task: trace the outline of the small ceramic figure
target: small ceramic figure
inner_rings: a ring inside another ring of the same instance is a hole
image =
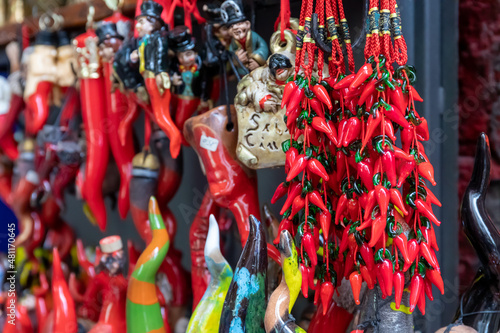
[[[96,30],[96,34],[99,40],[99,47],[103,65],[103,72],[105,79],[106,99],[107,105],[108,137],[111,150],[120,175],[120,188],[118,196],[118,210],[122,219],[126,218],[129,208],[129,185],[131,176],[132,164],[132,160],[134,156],[134,145],[132,131],[128,132],[122,145],[118,133],[118,129],[121,119],[125,116],[128,105],[127,96],[120,90],[115,78],[113,71],[113,63],[115,54],[121,46],[124,37],[118,33],[116,24],[112,22],[102,22]]]
[[[157,288],[155,282],[157,272],[167,253],[170,242],[169,236],[165,228],[157,202],[155,198],[151,197],[149,203],[149,218],[151,231],[153,235],[152,240],[140,256],[130,277],[127,293],[127,303],[126,307],[127,319],[127,332],[132,333],[145,333],[149,332],[164,333],[165,329],[157,294]]]
[[[121,238],[118,236],[110,236],[100,240],[99,244],[100,246],[102,255],[96,268],[96,275],[87,287],[84,298],[92,300],[100,295],[102,302],[102,306],[98,322],[89,333],[99,333],[104,331],[112,333],[122,333],[126,331],[125,304],[126,300],[127,282],[126,278],[123,276],[124,272],[125,259]]]
[[[294,319],[290,313],[297,298],[301,287],[302,276],[299,270],[298,255],[292,236],[287,230],[283,230],[280,235],[279,249],[281,254],[283,272],[283,276],[280,284],[277,289],[273,292],[269,300],[264,320],[266,333],[296,333],[305,331],[296,324]]]
[[[170,140],[170,149],[172,157],[177,158],[180,151],[182,138],[179,130],[172,120],[170,112],[170,101],[171,97],[170,90],[171,85],[170,78],[168,74],[169,69],[168,52],[168,42],[166,34],[165,24],[161,17],[163,7],[159,4],[153,1],[143,1],[140,7],[140,13],[136,18],[136,28],[139,35],[138,49],[132,52],[130,56],[130,61],[139,66],[139,72],[143,75],[146,86],[151,102],[156,121],[162,130],[166,133]]]
[[[77,62],[75,50],[71,44],[71,41],[66,31],[61,30],[57,32],[57,38],[58,42],[57,51],[57,79],[56,83],[63,91],[61,92],[65,93],[66,89],[75,85],[77,79],[74,70],[77,66]]]
[[[227,293],[222,311],[219,331],[220,333],[241,332],[255,333],[258,332],[264,332],[264,319],[267,302],[267,263],[268,263],[265,233],[265,226],[261,222],[251,215],[249,219],[250,225],[250,231],[248,240],[243,250],[235,270],[233,279]]]
[[[265,64],[269,54],[269,50],[267,44],[264,39],[255,32],[251,30],[251,22],[248,20],[243,12],[242,6],[235,0],[226,0],[221,6],[221,14],[225,24],[229,29],[229,33],[233,39],[229,47],[229,50],[235,53],[239,60],[243,63],[247,70],[240,68],[238,70],[241,75],[246,74]]]
[[[186,26],[178,26],[169,32],[169,44],[171,48],[175,53],[176,58],[172,63],[172,74],[171,79],[173,95],[172,98],[172,107],[175,112],[175,125],[182,131],[185,122],[199,109],[206,111],[208,105],[207,101],[209,97],[207,94],[207,77],[201,59],[196,50],[195,40],[191,35]]]
[[[57,42],[55,34],[53,32],[42,30],[37,35],[33,52],[29,58],[24,98],[28,108],[28,112],[26,112],[26,130],[28,134],[35,135],[43,126],[48,118],[49,112],[50,98],[53,86],[57,80]]]
[[[256,69],[240,81],[237,88],[238,92],[235,98],[235,107],[237,111],[238,127],[238,144],[237,151],[238,159],[247,166],[253,169],[265,168],[284,165],[285,157],[281,147],[282,142],[289,139],[290,135],[284,121],[285,109],[280,107],[286,81],[294,72],[295,56],[292,52],[295,46],[293,33],[286,31],[286,48],[280,48],[274,43],[272,44],[277,52],[270,56],[266,65]],[[279,32],[275,32],[272,39],[279,38]]]
[[[210,215],[209,229],[204,251],[207,265],[211,277],[210,282],[206,291],[192,315],[186,333],[219,333],[219,324],[224,301],[230,285],[233,276],[233,272],[230,266],[223,256],[220,250],[219,228],[214,215]]]

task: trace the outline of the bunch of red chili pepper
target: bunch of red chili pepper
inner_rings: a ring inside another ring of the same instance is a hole
[[[438,247],[433,225],[440,226],[431,206],[441,204],[428,187],[426,181],[435,186],[434,171],[421,142],[429,140],[428,122],[416,112],[415,101],[423,101],[415,89],[416,70],[406,64],[406,46],[402,37],[399,14],[395,0],[371,0],[367,36],[366,63],[355,73],[344,75],[343,62],[329,63],[329,77],[323,80],[321,71],[315,71],[312,57],[305,61],[304,50],[313,55],[316,47],[309,37],[308,18],[311,1],[304,0],[302,8],[306,13],[298,35],[296,74],[286,83],[282,104],[286,109],[285,121],[292,137],[282,145],[286,155],[286,179],[275,192],[273,202],[287,194],[287,198],[280,213],[284,216],[279,230],[286,229],[297,236],[303,277],[302,293],[307,297],[309,288],[316,290],[315,303],[321,299],[325,310],[342,278],[350,279],[354,300],[358,303],[363,280],[371,290],[377,282],[384,298],[392,295],[394,289],[396,308],[400,307],[405,283],[409,280],[410,312],[417,306],[425,314],[425,296],[432,300],[432,284],[445,293],[436,254]],[[318,51],[318,68],[322,68],[322,52]],[[331,49],[336,47],[334,38]],[[400,140],[395,136],[399,130]]]

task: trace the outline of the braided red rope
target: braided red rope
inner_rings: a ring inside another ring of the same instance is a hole
[[[392,44],[391,35],[389,27],[390,27],[389,23],[390,17],[389,19],[390,13],[389,0],[381,0],[381,13],[382,17],[381,21],[383,25],[379,31],[379,35],[382,39],[382,48],[381,52],[384,56],[389,64],[393,63],[391,50],[393,50]],[[386,22],[384,21],[384,17],[388,21]]]
[[[346,51],[348,59],[348,66],[350,73],[354,73],[355,69],[355,65],[353,53],[352,46],[350,39],[348,40],[344,40],[344,41],[346,45]],[[343,0],[337,0],[338,2],[339,17],[341,22],[347,24],[343,4]]]
[[[402,66],[406,64],[408,60],[407,47],[406,42],[401,30],[401,27],[399,27],[400,36],[394,36],[394,43],[393,58],[398,64],[398,65]],[[397,5],[396,0],[390,0],[390,7],[391,17],[398,16]],[[399,18],[399,24],[401,21]]]

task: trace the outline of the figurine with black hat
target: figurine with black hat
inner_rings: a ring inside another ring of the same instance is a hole
[[[136,29],[139,36],[138,45],[138,49],[133,51],[130,58],[131,62],[139,65],[139,71],[143,76],[149,96],[155,120],[159,127],[163,130],[170,140],[170,151],[173,158],[177,158],[180,152],[182,140],[180,131],[175,125],[170,114],[170,86],[168,48],[168,42],[166,26],[161,17],[163,6],[156,2],[147,0],[143,2],[140,7],[140,12],[136,19]]]
[[[182,132],[185,121],[191,117],[198,109],[208,110],[208,96],[206,93],[208,83],[206,75],[201,59],[196,50],[195,40],[190,33],[186,26],[176,26],[169,34],[169,42],[173,51],[175,52],[176,57],[172,63],[172,86],[173,93],[172,106],[175,111],[175,124]]]
[[[268,46],[264,39],[255,32],[251,30],[251,23],[246,17],[243,11],[243,8],[237,0],[226,0],[221,6],[221,15],[225,24],[229,29],[229,34],[232,36],[233,40],[229,47],[230,51],[235,52],[236,55],[249,71],[251,71],[265,64],[269,54]],[[241,68],[237,71],[242,75],[247,73]]]

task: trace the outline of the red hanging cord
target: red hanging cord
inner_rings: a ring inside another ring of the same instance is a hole
[[[350,73],[354,73],[355,69],[355,65],[352,47],[350,36],[349,29],[345,15],[343,4],[343,0],[338,0],[338,6],[340,23],[342,27],[343,37],[346,48],[346,51],[348,59],[348,66]]]
[[[397,5],[396,0],[390,0],[390,15],[393,37],[394,35],[394,42],[393,59],[401,66],[405,65],[408,60],[407,47],[406,42],[402,33],[401,24],[401,20],[399,10]]]

